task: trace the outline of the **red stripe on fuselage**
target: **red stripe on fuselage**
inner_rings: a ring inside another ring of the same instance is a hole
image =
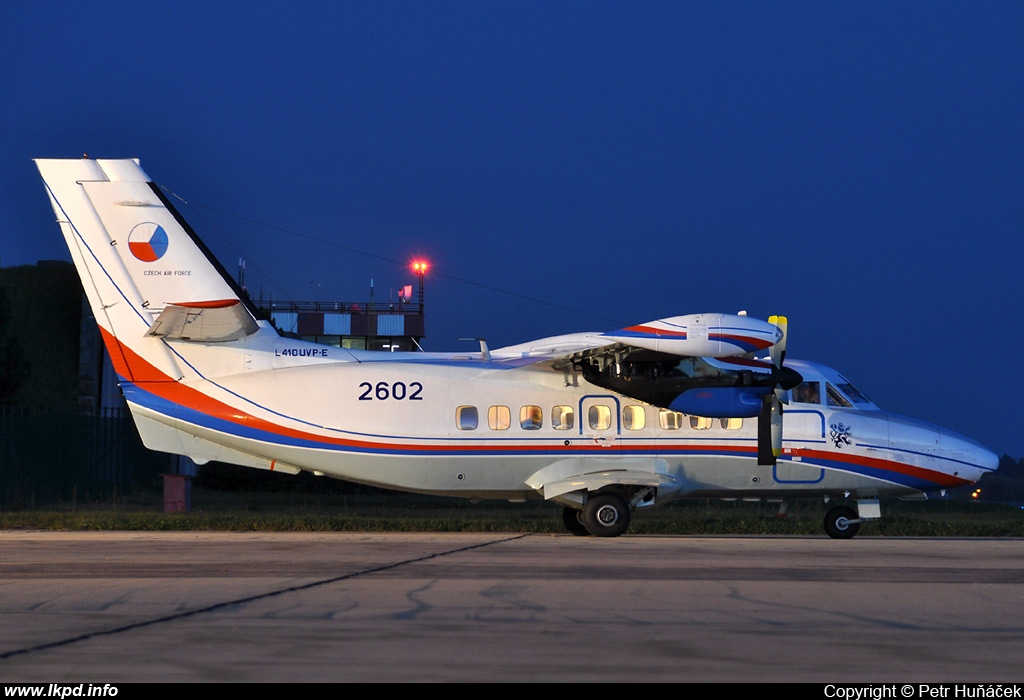
[[[918,467],[901,462],[845,453],[802,449],[797,452],[802,457],[829,462],[847,464],[879,470],[881,472],[893,472],[931,483],[941,488],[951,488],[974,483],[961,478],[944,472]]]
[[[125,345],[119,342],[115,336],[100,326],[101,335],[110,356],[116,372],[120,377],[136,383],[162,382],[166,383],[174,381]]]

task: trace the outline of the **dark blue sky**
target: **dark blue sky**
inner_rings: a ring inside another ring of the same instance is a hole
[[[230,271],[244,255],[249,289],[282,299],[366,299],[372,277],[377,301],[413,278],[403,263],[422,253],[434,264],[427,280],[427,350],[468,348],[458,337],[485,336],[493,347],[564,332],[598,330],[699,310],[789,315],[792,355],[833,364],[883,406],[957,429],[1001,453],[1024,456],[1018,352],[1024,338],[1020,260],[1024,251],[1024,4],[1016,2],[374,2],[25,3],[5,10],[0,32],[0,266],[67,257],[31,157],[139,157],[152,178],[193,204],[181,209]]]

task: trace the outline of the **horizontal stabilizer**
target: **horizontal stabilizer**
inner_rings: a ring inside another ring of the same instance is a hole
[[[172,340],[199,342],[223,342],[237,340],[252,334],[258,330],[258,326],[243,304],[236,299],[230,300],[167,305],[150,328],[146,335]]]

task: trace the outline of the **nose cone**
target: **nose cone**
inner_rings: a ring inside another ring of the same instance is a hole
[[[941,435],[940,440],[941,449],[950,453],[957,459],[975,467],[980,470],[978,478],[984,473],[996,470],[999,463],[999,456],[979,443],[956,433],[945,429],[938,429]]]
[[[889,414],[890,441],[897,458],[906,463],[944,472],[956,479],[974,482],[986,473],[993,471],[998,467],[999,457],[978,442],[945,428],[910,418]]]

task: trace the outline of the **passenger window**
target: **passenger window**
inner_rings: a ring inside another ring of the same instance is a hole
[[[572,407],[568,406],[554,406],[552,409],[552,425],[557,430],[569,430],[573,428],[574,424],[574,411]]]
[[[637,405],[630,405],[623,408],[623,426],[628,430],[642,430],[645,426],[645,411],[643,406]]]
[[[713,419],[699,416],[690,416],[689,420],[691,429],[698,430],[706,430],[711,428]]]
[[[542,412],[539,406],[528,405],[521,408],[520,413],[520,423],[523,430],[536,430],[541,428],[542,424]]]
[[[478,412],[476,406],[459,406],[457,409],[457,425],[460,430],[475,430],[478,425]]]
[[[682,422],[682,414],[664,409],[659,412],[659,424],[662,430],[679,430]]]
[[[820,391],[818,382],[803,382],[792,390],[792,400],[797,403],[820,404]]]
[[[596,430],[606,430],[610,428],[611,424],[611,412],[608,406],[602,405],[594,405],[589,408],[588,417],[590,428]]]
[[[488,424],[491,430],[505,430],[509,429],[511,420],[509,407],[497,405],[491,406],[488,410]]]
[[[852,404],[830,383],[826,383],[827,403],[830,406],[837,406],[841,407],[852,408]]]
[[[721,427],[726,430],[739,430],[742,426],[743,422],[742,418],[721,418]]]

